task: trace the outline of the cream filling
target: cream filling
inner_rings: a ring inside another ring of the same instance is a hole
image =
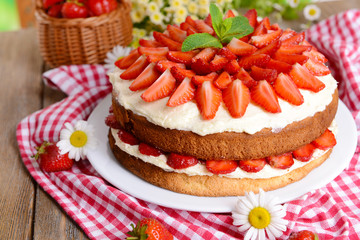
[[[233,118],[228,112],[223,102],[218,110],[214,119],[210,120],[203,120],[194,100],[176,107],[170,107],[166,106],[169,97],[164,98],[153,102],[146,102],[142,100],[141,95],[145,90],[133,92],[128,88],[133,81],[123,80],[119,77],[123,70],[116,68],[113,72],[109,73],[110,80],[113,86],[113,92],[118,102],[126,109],[130,110],[135,114],[143,116],[149,121],[164,128],[181,130],[194,132],[202,136],[209,134],[224,132],[244,132],[249,134],[253,134],[265,128],[270,128],[276,133],[293,122],[300,121],[321,111],[325,110],[326,106],[332,101],[332,96],[337,86],[337,82],[330,74],[326,76],[317,77],[327,86],[317,94],[307,90],[300,90],[304,98],[304,103],[299,106],[295,106],[279,98],[279,102],[282,112],[275,114],[265,111],[260,107],[252,103],[250,103],[243,117],[239,118]]]
[[[210,176],[215,175],[209,172],[204,164],[199,163],[194,166],[183,169],[174,169],[167,165],[167,157],[164,153],[157,157],[145,155],[139,152],[138,145],[130,145],[123,142],[119,138],[117,133],[118,129],[111,129],[111,132],[115,140],[115,144],[123,151],[132,156],[142,160],[143,161],[154,165],[168,172],[184,173],[190,176],[198,175],[203,176]],[[329,150],[325,150],[316,149],[313,154],[312,158],[307,162],[302,162],[294,159],[294,163],[290,168],[286,169],[280,169],[272,168],[270,165],[266,164],[264,168],[260,171],[256,173],[251,173],[244,171],[238,167],[234,172],[228,174],[218,175],[219,176],[231,178],[239,178],[262,179],[274,177],[283,175],[303,166],[325,154]],[[334,120],[329,128],[336,136],[338,129]]]

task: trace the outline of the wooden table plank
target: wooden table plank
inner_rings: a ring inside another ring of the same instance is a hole
[[[15,133],[17,124],[21,119],[40,108],[41,104],[40,93],[42,88],[40,80],[41,67],[42,63],[39,54],[37,44],[34,38],[34,29],[14,32],[2,33],[0,39],[0,85],[0,100],[1,104],[0,113],[1,132],[0,139],[0,213],[0,239],[31,239],[34,207],[34,182],[20,159]]]

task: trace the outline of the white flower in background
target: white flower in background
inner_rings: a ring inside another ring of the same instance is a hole
[[[176,8],[182,6],[183,6],[183,4],[181,0],[172,0],[171,2],[170,0],[170,5],[172,8]]]
[[[144,5],[148,5],[149,1],[150,0],[137,0],[139,4]]]
[[[81,120],[76,122],[74,127],[68,122],[64,124],[65,128],[61,130],[60,135],[60,140],[57,144],[60,150],[60,154],[64,154],[68,153],[69,158],[74,159],[78,161],[85,158],[87,153],[89,149],[96,147],[96,139],[94,136],[94,130],[92,125],[88,124],[88,122]]]
[[[268,239],[272,240],[277,238],[281,236],[286,229],[287,221],[282,218],[286,215],[285,210],[282,205],[277,203],[276,197],[266,196],[264,191],[261,188],[259,194],[256,195],[252,192],[245,194],[245,197],[239,199],[232,213],[233,221],[233,225],[238,226],[239,224],[238,230],[241,232],[246,232],[244,239],[247,240],[263,240]]]
[[[206,7],[208,10],[209,6],[209,0],[198,0],[198,3],[200,7]]]
[[[156,3],[159,8],[162,8],[164,5],[164,1],[162,0],[153,0],[152,2]]]
[[[321,9],[318,6],[314,5],[308,5],[304,8],[303,13],[306,19],[310,21],[314,21],[320,18],[321,13]]]
[[[185,19],[188,14],[188,12],[186,8],[182,6],[181,6],[177,8],[175,12],[175,16],[178,17],[183,17],[184,21]]]
[[[133,9],[131,12],[131,17],[133,22],[136,23],[140,22],[144,19],[145,15],[142,10],[139,10],[142,8],[135,8],[137,9]]]
[[[154,2],[150,2],[147,7],[147,11],[149,15],[150,15],[156,12],[159,12],[159,6]]]
[[[160,11],[153,13],[150,15],[150,19],[152,23],[160,25],[162,24],[163,18],[164,17],[161,13]]]
[[[185,6],[189,4],[190,0],[182,0],[183,7],[184,6]]]
[[[209,8],[204,6],[200,6],[198,10],[198,15],[203,18],[207,16],[209,13]]]
[[[197,14],[198,12],[198,5],[194,2],[189,2],[189,4],[187,6],[188,10],[190,14]]]
[[[125,47],[118,45],[111,50],[112,51],[107,52],[104,66],[107,70],[109,72],[116,68],[115,67],[114,63],[119,59],[123,57],[128,55],[130,53],[131,49],[130,47]]]
[[[146,30],[142,29],[139,29],[137,37],[140,38],[144,38],[146,35]]]
[[[288,3],[290,7],[294,8],[298,7],[298,6],[300,2],[300,0],[287,0]]]
[[[271,6],[274,6],[272,7],[278,11],[283,11],[284,9],[285,8],[281,5],[277,3],[275,3]]]
[[[221,7],[226,3],[225,0],[216,0],[215,2],[217,5]]]
[[[184,18],[182,17],[174,17],[173,22],[176,24],[182,24],[180,23],[184,22]]]

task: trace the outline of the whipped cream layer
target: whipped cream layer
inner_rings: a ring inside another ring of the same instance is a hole
[[[167,159],[167,155],[163,154],[157,157],[145,155],[139,152],[138,145],[130,145],[125,143],[121,141],[117,134],[118,130],[114,129],[111,129],[112,136],[114,137],[116,146],[117,146],[123,151],[130,155],[139,159],[143,161],[154,165],[168,172],[184,173],[190,176],[200,175],[201,176],[210,176],[215,175],[209,172],[204,164],[199,163],[194,166],[183,169],[178,170],[171,167],[166,163]],[[280,169],[272,168],[270,165],[266,164],[264,168],[260,171],[256,173],[251,173],[244,171],[238,167],[234,172],[227,174],[218,175],[218,176],[231,178],[237,178],[264,179],[283,175],[303,166],[325,154],[329,150],[325,150],[316,149],[313,154],[312,158],[307,162],[302,162],[294,159],[294,163],[290,168],[286,169]],[[334,120],[329,128],[333,132],[336,137],[338,129]]]
[[[326,86],[324,89],[317,93],[306,90],[300,90],[304,98],[304,103],[299,106],[293,105],[279,98],[279,102],[282,112],[276,114],[267,112],[260,107],[252,103],[249,104],[243,117],[239,118],[233,118],[227,110],[225,105],[222,103],[219,108],[214,119],[210,120],[204,120],[201,115],[194,100],[176,107],[166,107],[169,97],[164,98],[153,102],[146,102],[142,100],[141,95],[145,90],[138,91],[134,92],[128,89],[133,80],[122,80],[119,75],[124,71],[117,68],[109,74],[110,80],[113,86],[113,91],[117,100],[124,108],[129,110],[138,115],[143,116],[150,122],[164,128],[181,130],[194,132],[202,136],[215,133],[226,132],[244,132],[249,134],[253,134],[265,128],[271,128],[275,133],[293,122],[300,121],[321,111],[325,110],[326,106],[332,101],[332,96],[337,86],[337,82],[330,74],[322,77],[318,77]]]

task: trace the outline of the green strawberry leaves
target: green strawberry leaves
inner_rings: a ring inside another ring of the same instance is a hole
[[[223,20],[223,15],[219,8],[215,4],[211,3],[210,6],[210,13],[212,21],[212,25],[217,36],[217,38],[207,33],[201,33],[193,34],[187,37],[183,43],[182,47],[182,51],[184,52],[199,48],[213,47],[218,48],[222,48],[224,42],[225,44],[230,42],[232,38],[240,38],[244,36],[248,35],[253,32],[253,28],[249,23],[247,18],[243,16],[239,16],[228,18]]]

